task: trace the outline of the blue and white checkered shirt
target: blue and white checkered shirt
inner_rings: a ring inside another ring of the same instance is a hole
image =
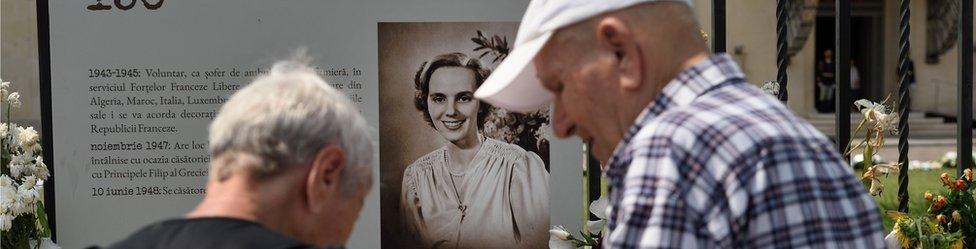
[[[743,73],[728,55],[719,54],[702,61],[678,75],[638,117],[608,161],[606,175],[610,184],[609,231],[604,246],[610,248],[883,248],[883,231],[879,209],[829,140],[803,119],[796,116],[781,103],[745,81]]]

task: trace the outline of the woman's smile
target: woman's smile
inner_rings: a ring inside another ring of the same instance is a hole
[[[466,119],[462,119],[464,120],[453,120],[455,121],[443,120],[441,121],[447,129],[452,130],[457,130],[461,128],[463,124],[468,120]]]

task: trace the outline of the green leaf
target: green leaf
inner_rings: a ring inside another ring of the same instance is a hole
[[[40,226],[39,229],[41,237],[51,237],[51,231],[47,216],[43,202],[39,202],[37,206],[37,220]]]

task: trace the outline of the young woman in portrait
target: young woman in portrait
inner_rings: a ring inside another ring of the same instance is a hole
[[[474,92],[487,77],[489,73],[478,60],[461,53],[450,53],[437,56],[429,63],[424,63],[416,74],[414,103],[428,125],[438,133],[444,142],[443,146],[414,161],[404,172],[401,197],[402,216],[407,233],[416,237],[424,248],[546,248],[548,240],[549,218],[549,202],[548,173],[542,159],[536,154],[515,145],[484,136],[481,131],[485,117],[491,107],[474,98]]]

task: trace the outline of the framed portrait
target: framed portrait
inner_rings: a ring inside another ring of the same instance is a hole
[[[384,248],[537,248],[546,247],[548,242],[549,214],[549,110],[541,110],[530,113],[515,113],[491,105],[474,98],[475,91],[510,50],[516,33],[517,23],[507,22],[412,22],[408,23],[379,23],[378,27],[381,208],[382,244]]]

